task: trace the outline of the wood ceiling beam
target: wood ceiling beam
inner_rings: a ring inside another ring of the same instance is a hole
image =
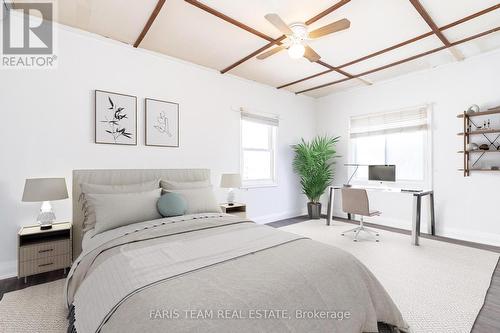
[[[352,0],[341,0],[339,2],[323,11],[317,15],[313,17],[305,22],[306,25],[310,25],[315,22],[326,16],[340,8],[350,2]]]
[[[436,36],[441,40],[446,47],[450,47],[451,45],[450,41],[448,40],[437,26],[433,20],[425,9],[419,1],[420,0],[409,0],[410,2],[425,21],[431,29]]]
[[[431,31],[426,33],[405,41],[394,45],[379,51],[372,53],[362,57],[343,64],[336,67],[339,69],[367,60],[371,58],[393,50],[399,48],[427,37],[431,36],[434,33]],[[475,13],[458,20],[439,28],[439,30],[443,31],[483,15],[495,10],[500,9],[500,3]],[[326,71],[320,72],[298,80],[288,83],[282,85],[276,88],[279,89],[284,88],[313,78],[333,72],[331,69]]]
[[[166,0],[159,0],[156,5],[141,33],[133,45],[134,48],[137,48],[140,44],[146,35],[150,28],[154,22],[157,16],[161,10]]]
[[[441,46],[443,47],[436,48],[405,59],[394,62],[377,68],[354,75],[354,78],[356,78],[383,70],[392,67],[414,60],[423,57],[440,51],[449,48],[445,46]],[[450,47],[458,45],[487,35],[493,33],[500,31],[500,26],[477,34],[460,40],[455,42],[450,42]],[[295,93],[299,94],[329,86],[350,80],[352,78],[348,78],[339,80],[327,83],[314,87],[303,90]]]
[[[270,47],[280,42],[286,38],[287,37],[283,35],[272,42],[270,42],[259,49],[253,52],[245,57],[241,59],[229,66],[220,71],[221,74],[225,74],[227,72],[259,54]],[[278,44],[279,45],[282,43]]]
[[[259,49],[255,51],[234,63],[220,71],[223,74],[245,62],[272,46],[276,44],[277,45],[282,45],[279,43],[287,37],[283,35],[278,38],[270,42]],[[352,0],[342,0],[323,11],[317,15],[306,21],[306,24],[311,24],[315,22],[325,16],[331,13],[351,1]],[[190,3],[195,0],[184,0]],[[333,67],[333,66],[328,65],[328,68]],[[278,43],[275,41],[279,41]]]
[[[196,0],[186,0],[184,1],[198,8],[219,18],[223,20],[257,36],[261,38],[266,40],[272,44],[270,45],[276,44],[275,39],[248,26],[210,7]]]
[[[443,44],[447,47],[454,58],[459,61],[463,60],[464,58],[463,54],[458,50],[452,47],[450,41],[446,38],[442,32],[437,26],[431,17],[426,10],[422,5],[419,0],[409,0],[410,2],[428,25],[436,36],[440,39]]]

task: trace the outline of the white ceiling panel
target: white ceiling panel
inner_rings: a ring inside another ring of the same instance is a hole
[[[263,46],[267,41],[218,18],[181,0],[168,0],[139,47],[162,53],[198,64],[220,70],[230,65],[246,55]]]
[[[351,22],[351,27],[346,31],[338,32],[311,42],[310,45],[322,56],[322,60],[332,65],[337,66],[399,43],[430,31],[430,29],[407,0],[389,0],[377,1],[373,0],[365,1],[354,0],[343,7],[312,25],[311,30],[342,18],[348,18]]]
[[[462,52],[465,57],[469,57],[500,48],[500,31],[496,31],[498,32],[461,44],[456,46],[457,49]]]
[[[342,69],[352,74],[359,74],[366,71],[392,63],[430,50],[438,48],[443,46],[442,42],[434,35],[428,37],[407,45],[361,62],[352,65]]]
[[[457,26],[448,29],[443,31],[443,34],[452,42],[453,42],[475,35],[486,31],[500,26],[500,8],[499,10],[493,11]]]
[[[428,69],[444,64],[454,61],[454,58],[448,50],[443,50],[432,54],[425,57],[420,58],[389,68],[364,76],[368,80],[376,84],[377,83],[386,80],[390,79],[410,73]]]
[[[282,35],[279,31],[266,20],[264,16],[269,13],[276,13],[288,24],[296,22],[304,22],[315,16],[324,10],[338,3],[341,0],[253,0],[249,1],[233,0],[202,0],[201,2],[271,37],[276,38]]]
[[[315,90],[314,90],[304,93],[305,95],[316,98],[322,97],[334,93],[347,90],[354,88],[365,86],[363,83],[358,80],[351,80],[340,83]]]
[[[269,42],[182,0],[167,0],[140,46],[144,48],[221,71]],[[339,9],[323,17],[309,26],[310,31],[343,18],[351,20],[351,28],[309,42],[326,63],[333,66],[339,66],[429,32],[429,27],[408,0],[352,0]],[[131,44],[136,41],[159,0],[55,0],[57,22]],[[263,17],[269,13],[278,13],[287,24],[307,21],[341,0],[198,0],[203,4],[275,39],[282,34]],[[230,71],[234,75],[276,87],[325,71],[325,67],[304,59],[292,60],[285,50],[264,60],[250,59]],[[423,6],[439,27],[444,26],[498,4],[498,0],[420,0]],[[342,69],[355,75],[444,46],[435,35],[426,38]],[[455,60],[448,49],[368,75],[364,78],[375,83],[413,72],[438,66]],[[500,26],[500,8],[444,31],[451,43]],[[465,58],[500,48],[500,31],[459,45],[455,47]],[[293,93],[345,78],[336,72],[332,72],[285,88]],[[357,78],[308,92],[309,96],[318,97],[342,90],[365,85]],[[43,3],[48,0],[30,0]]]
[[[498,0],[420,0],[421,3],[432,18],[438,27],[440,27],[456,21],[492,6],[498,4]]]
[[[132,44],[136,41],[140,34],[151,13],[156,6],[157,0],[126,1],[120,0],[79,0],[77,1],[60,1],[54,2],[55,8],[54,20],[59,23],[91,32],[120,41],[130,44]],[[48,2],[45,0],[36,2]],[[15,1],[18,2],[27,2],[25,1]]]
[[[301,91],[306,89],[335,81],[346,78],[342,75],[336,72],[331,72],[314,78],[309,80],[304,81],[284,88],[290,91],[295,92]]]
[[[294,60],[289,57],[286,51],[282,51],[263,60],[259,60],[254,57],[241,65],[230,71],[230,73],[245,78],[277,87],[285,83],[294,81],[301,78],[318,73],[326,69],[326,68],[316,63],[312,63],[304,58]]]

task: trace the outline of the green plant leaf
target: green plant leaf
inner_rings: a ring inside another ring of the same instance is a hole
[[[340,137],[318,136],[308,143],[303,139],[294,147],[295,155],[293,166],[294,170],[299,176],[303,194],[312,202],[319,202],[321,196],[332,182],[334,178],[333,159],[338,157],[335,146]]]

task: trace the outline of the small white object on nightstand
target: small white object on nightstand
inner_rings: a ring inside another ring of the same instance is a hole
[[[37,220],[40,224],[40,228],[43,230],[50,229],[55,219],[56,218],[51,206],[50,201],[66,199],[68,198],[68,194],[65,179],[63,178],[36,178],[32,179],[26,179],[22,200],[24,202],[42,202],[39,214]]]
[[[220,187],[223,188],[229,188],[229,190],[227,200],[228,204],[231,205],[234,203],[235,196],[234,194],[234,190],[235,188],[239,188],[242,186],[242,182],[240,174],[222,174]]]

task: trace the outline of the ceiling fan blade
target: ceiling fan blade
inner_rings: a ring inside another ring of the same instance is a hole
[[[309,38],[318,38],[335,32],[347,29],[350,27],[350,22],[349,20],[344,18],[338,21],[334,22],[322,27],[315,30],[309,33]]]
[[[257,56],[256,58],[260,60],[266,59],[268,57],[286,48],[285,46],[281,45],[282,46],[277,46],[272,49],[262,53]]]
[[[294,33],[293,32],[289,27],[281,18],[278,14],[273,13],[265,15],[265,18],[272,24],[281,32],[285,35],[291,35]]]
[[[304,57],[310,61],[311,62],[315,62],[317,61],[322,57],[314,51],[310,46],[305,46],[305,50]]]

